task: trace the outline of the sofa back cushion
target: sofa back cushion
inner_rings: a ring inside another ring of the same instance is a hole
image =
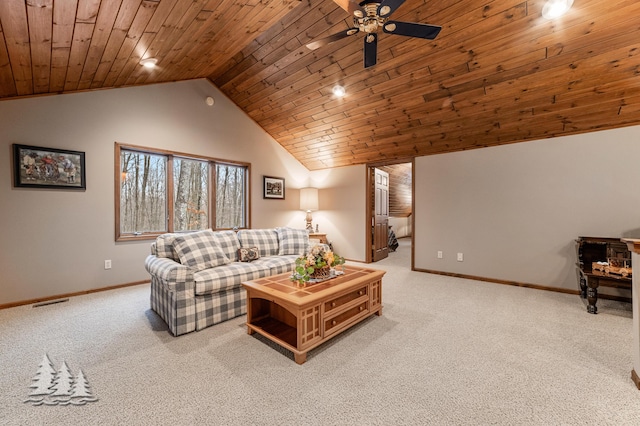
[[[174,248],[174,239],[181,234],[171,233],[159,235],[156,239],[155,244],[155,254],[152,248],[152,254],[154,254],[158,257],[171,259],[177,262],[181,261],[180,260],[178,255]]]
[[[205,230],[176,236],[173,244],[176,252],[182,264],[189,267],[195,271],[199,271],[221,265],[230,263],[230,261],[223,251],[215,242],[213,230]]]
[[[279,250],[278,235],[274,229],[244,229],[239,231],[237,235],[240,242],[241,247],[246,248],[257,247],[261,257],[278,255]]]
[[[237,235],[235,231],[231,230],[225,231],[213,231],[213,239],[216,245],[221,248],[224,253],[230,260],[232,262],[238,261],[238,250],[240,247],[240,243]]]
[[[307,253],[309,245],[309,233],[304,229],[297,229],[285,227],[276,228],[276,232],[278,236],[279,244],[279,255],[296,255],[300,256]]]

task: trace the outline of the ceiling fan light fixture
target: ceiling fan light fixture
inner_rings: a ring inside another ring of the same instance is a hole
[[[335,85],[332,89],[333,94],[338,97],[342,97],[345,96],[346,92],[345,88],[343,86],[339,85]]]
[[[148,69],[154,69],[157,63],[157,59],[155,58],[147,58],[142,60],[141,59],[140,63],[142,66]]]
[[[380,16],[384,16],[388,15],[391,11],[391,9],[390,7],[385,5],[381,7],[379,12],[380,14]]]
[[[573,4],[573,0],[548,0],[543,7],[542,12],[542,16],[547,19],[555,19],[560,17],[567,13]]]

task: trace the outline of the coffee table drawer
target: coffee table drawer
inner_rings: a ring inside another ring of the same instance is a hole
[[[368,286],[363,286],[353,291],[331,300],[325,302],[324,311],[326,316],[330,313],[355,300],[364,296],[368,296]]]
[[[335,332],[339,331],[343,328],[342,325],[346,325],[355,319],[362,315],[366,315],[369,311],[369,300],[367,299],[337,315],[324,321],[324,335],[326,336]]]

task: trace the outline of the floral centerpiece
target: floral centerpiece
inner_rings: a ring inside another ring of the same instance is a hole
[[[311,280],[321,280],[331,278],[331,268],[345,263],[345,259],[328,249],[326,245],[316,245],[310,250],[308,254],[302,256],[296,259],[296,266],[290,280],[301,283],[305,283]]]

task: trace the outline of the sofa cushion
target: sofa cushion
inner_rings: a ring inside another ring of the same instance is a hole
[[[259,252],[261,257],[273,256],[278,255],[279,246],[277,232],[273,229],[245,229],[238,231],[237,237],[240,242],[241,247],[258,247]]]
[[[309,233],[304,229],[297,229],[285,227],[276,228],[276,232],[278,236],[279,244],[279,248],[278,255],[296,255],[300,256],[307,253],[309,245]]]
[[[174,248],[174,242],[176,237],[182,235],[175,233],[167,233],[157,236],[155,243],[155,250],[157,257],[167,258],[179,262],[180,260],[178,255]]]
[[[293,271],[295,266],[295,262],[298,257],[297,255],[286,255],[282,256],[274,256],[261,258],[251,263],[256,264],[264,267],[269,269],[269,275],[273,275]]]
[[[229,259],[229,260],[233,262],[238,260],[237,251],[240,247],[240,243],[237,235],[235,231],[231,230],[225,231],[213,231],[213,239],[216,245],[222,249],[222,250]]]
[[[229,259],[225,254],[220,247],[216,245],[213,236],[213,231],[209,230],[205,230],[186,234],[175,237],[174,243],[174,247],[182,264],[190,267],[195,271],[199,271],[230,263]]]
[[[248,263],[242,262],[234,262],[225,265],[207,269],[194,273],[195,289],[195,295],[201,295],[212,294],[227,291],[236,287],[241,287],[241,282],[260,278],[268,275],[270,271],[269,267],[255,262]]]

